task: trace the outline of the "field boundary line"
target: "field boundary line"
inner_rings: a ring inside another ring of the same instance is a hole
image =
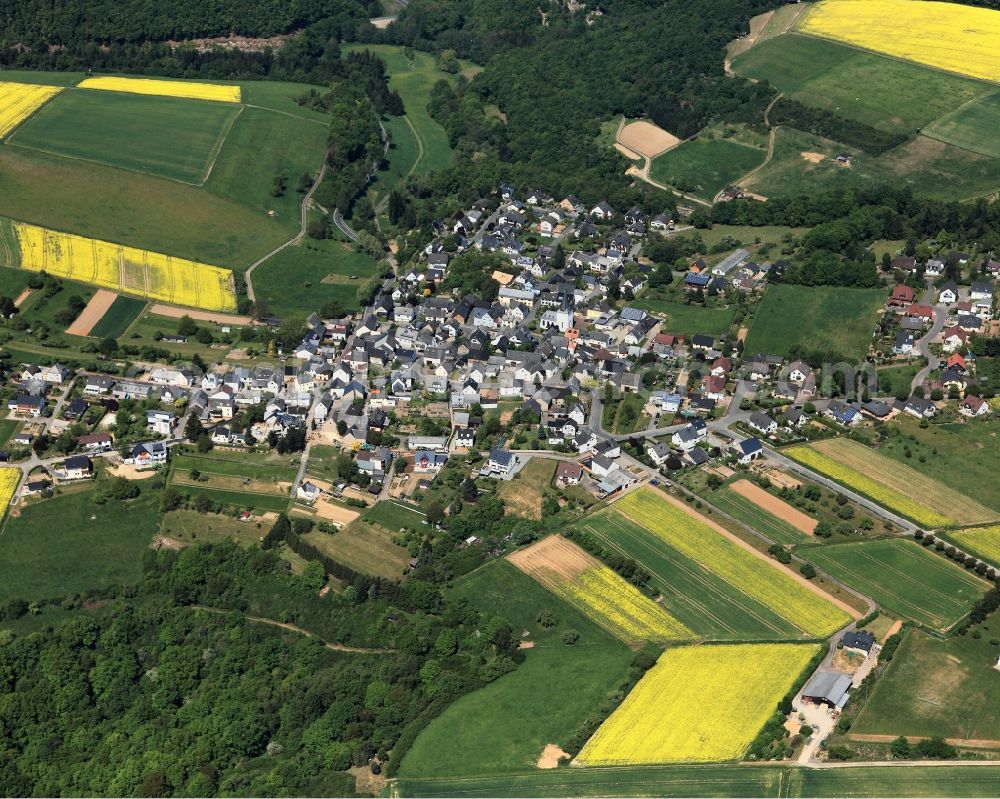
[[[210,178],[218,159],[227,140],[236,122],[243,112],[245,106],[241,104],[238,108],[235,113],[231,115],[227,123],[223,127],[212,150],[212,158],[198,186],[203,188]]]
[[[325,128],[329,128],[329,124],[322,121],[294,114],[290,112],[263,106],[247,103],[243,103],[242,107],[265,111],[287,116],[291,118],[319,125]]]

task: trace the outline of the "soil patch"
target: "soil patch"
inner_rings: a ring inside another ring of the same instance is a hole
[[[385,788],[387,783],[386,777],[382,774],[373,774],[370,766],[350,767],[347,771],[355,777],[355,789],[357,794],[361,795],[380,796]]]
[[[518,645],[518,649],[525,650],[534,648],[536,644],[534,641],[520,641]]]
[[[640,120],[625,125],[618,130],[617,139],[624,147],[633,152],[651,158],[657,156],[679,144],[681,140],[677,137],[650,122]]]
[[[820,153],[803,151],[800,154],[802,158],[812,164],[819,164],[826,160],[826,156]]]
[[[143,480],[151,478],[160,472],[154,469],[137,469],[134,465],[119,464],[112,466],[108,466],[106,472],[112,476],[119,476],[131,480]]]
[[[177,550],[181,549],[186,545],[181,542],[174,539],[162,536],[156,536],[151,545],[154,550],[166,549]]]
[[[733,491],[749,500],[759,507],[776,517],[784,521],[801,532],[812,535],[814,531],[818,521],[748,480],[743,479],[733,482],[730,487]]]
[[[25,288],[21,293],[14,301],[16,307],[20,308],[25,301],[30,297],[34,290],[29,288]]]
[[[520,570],[533,577],[540,574],[554,573],[566,580],[573,580],[587,569],[600,565],[598,561],[568,540],[558,535],[553,535],[508,556],[508,560]]]
[[[253,320],[249,317],[183,308],[157,303],[149,307],[149,313],[170,318],[180,318],[187,316],[198,321],[214,322],[223,325],[230,325],[247,326],[252,324]]]
[[[554,769],[558,767],[561,758],[569,759],[570,755],[564,751],[557,744],[547,744],[544,748],[536,764],[539,769]]]
[[[613,145],[619,152],[627,158],[631,160],[639,160],[641,156],[619,143],[617,142]]]
[[[92,329],[104,316],[118,297],[117,293],[100,288],[93,296],[84,309],[72,324],[65,331],[68,335],[85,336],[89,335]]]
[[[775,485],[781,488],[797,488],[802,485],[801,481],[783,472],[773,469],[763,470],[763,475]]]
[[[345,526],[355,520],[361,515],[359,511],[351,509],[326,501],[318,498],[315,507],[317,517]]]

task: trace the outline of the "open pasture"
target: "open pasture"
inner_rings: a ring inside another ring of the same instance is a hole
[[[942,633],[964,616],[989,587],[986,582],[939,555],[929,552],[912,540],[891,539],[822,546],[801,551],[804,557],[828,573],[873,599],[892,612]]]
[[[801,630],[766,604],[749,596],[719,575],[667,543],[653,532],[608,508],[581,521],[581,529],[600,540],[607,548],[625,557],[633,558],[652,574],[651,585],[660,592],[662,606],[701,637],[710,640],[788,640],[802,635]]]
[[[362,519],[357,519],[333,534],[315,530],[305,534],[304,539],[337,561],[361,573],[392,579],[400,579],[408,566],[411,557],[408,550],[392,541],[396,533],[378,524],[370,523]]]
[[[963,549],[1000,569],[1000,525],[991,526],[962,530],[947,536]]]
[[[1000,122],[1000,93],[994,92],[963,105],[952,112],[937,119],[923,130],[923,134],[946,143],[993,158],[1000,158],[1000,146],[994,134]]]
[[[173,304],[211,310],[231,311],[236,309],[236,298],[232,275],[229,270],[170,256],[21,223],[15,223],[14,227],[21,256],[21,267],[33,271],[44,271],[52,275]]]
[[[556,470],[557,462],[551,459],[532,457],[522,470],[512,480],[503,482],[499,490],[499,495],[505,504],[505,512],[525,518],[534,519],[542,519],[542,504],[545,491],[551,484]]]
[[[665,317],[662,328],[665,332],[682,335],[704,334],[718,336],[726,335],[731,325],[736,310],[731,307],[705,307],[666,300],[660,300],[642,296],[630,304]]]
[[[559,536],[550,536],[507,557],[511,563],[598,624],[627,643],[636,644],[646,641],[660,641],[691,640],[694,636],[691,630],[610,569],[571,542]]]
[[[10,143],[57,155],[155,175],[200,186],[205,180],[241,108],[230,104],[203,103],[173,98],[71,90],[64,92],[28,120],[9,139]]]
[[[776,543],[792,545],[809,540],[817,520],[749,481],[742,478],[711,495],[710,501],[722,510],[747,524]]]
[[[784,454],[864,495],[895,512],[912,519],[919,524],[930,527],[944,526],[952,524],[976,524],[995,520],[998,514],[946,485],[914,469],[848,439],[836,438],[809,445],[801,445],[782,450]]]
[[[77,85],[80,89],[96,90],[158,96],[174,97],[232,103],[239,103],[241,99],[241,91],[239,85],[230,85],[159,79],[106,76],[86,78]]]
[[[807,581],[741,542],[722,528],[667,494],[644,488],[633,492],[615,504],[617,510],[654,533],[668,544],[721,577],[740,591],[769,608],[810,636],[821,637],[828,635],[846,624],[854,614]]]
[[[764,161],[766,153],[762,150],[725,139],[698,139],[685,142],[653,160],[651,165],[650,174],[653,180],[670,185],[704,199],[711,200],[718,193]]]
[[[804,286],[788,284],[768,285],[764,298],[755,312],[745,344],[748,352],[763,352],[787,355],[794,346],[809,351],[833,352],[844,359],[861,360],[867,352],[879,312],[885,300],[885,291],[881,289],[861,289],[824,286]]]
[[[33,114],[48,100],[63,90],[58,87],[17,83],[4,81],[0,83],[0,138],[6,137],[25,120]]]
[[[799,31],[954,73],[994,82],[1000,74],[1000,13],[990,9],[943,2],[920,2],[916,0],[823,0],[809,8],[798,20],[796,27]]]
[[[585,766],[610,766],[689,762],[713,762],[739,759],[787,692],[794,686],[820,647],[806,644],[748,644],[682,647],[667,650],[585,745],[575,760]]]

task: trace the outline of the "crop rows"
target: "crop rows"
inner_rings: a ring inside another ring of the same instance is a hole
[[[809,634],[825,637],[850,621],[848,614],[781,570],[727,539],[709,525],[649,490],[640,490],[632,493],[618,503],[618,510],[658,536],[672,547],[716,574],[747,595]]]
[[[0,82],[0,138],[4,138],[10,133],[22,122],[30,116],[51,97],[62,91],[61,87],[5,82]]]
[[[209,310],[232,311],[236,309],[236,300],[231,273],[225,269],[163,254],[47,229],[33,225],[15,223],[14,227],[21,253],[21,264],[24,268],[178,305]]]
[[[239,86],[191,82],[117,77],[94,77],[85,79],[78,84],[78,88],[87,89],[184,98],[236,103],[241,102],[241,91]]]
[[[954,523],[951,518],[935,511],[930,508],[902,495],[899,491],[873,479],[851,467],[847,466],[807,445],[801,445],[782,450],[783,454],[861,493],[882,505],[927,527],[938,527]]]
[[[740,759],[785,693],[789,691],[819,648],[814,644],[747,644],[669,648],[585,745],[576,759],[585,766],[618,766],[677,762],[713,762]]]
[[[21,474],[20,470],[15,468],[5,467],[0,469],[0,516],[6,509],[12,500],[20,480]]]

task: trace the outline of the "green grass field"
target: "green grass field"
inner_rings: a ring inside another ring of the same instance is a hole
[[[721,510],[738,519],[777,543],[788,545],[793,545],[814,539],[812,537],[798,530],[782,520],[766,511],[751,501],[726,486],[710,495],[709,500]]]
[[[326,302],[337,301],[347,310],[359,308],[358,291],[376,272],[376,263],[369,255],[355,250],[353,245],[333,240],[319,241],[307,238],[300,243],[284,250],[262,264],[252,273],[256,295],[273,313],[284,314],[302,311],[303,296],[309,295],[310,307],[320,308]]]
[[[603,541],[613,551],[634,559],[653,575],[651,585],[661,592],[663,608],[699,635],[711,640],[786,640],[799,637],[801,633],[796,627],[722,578],[671,547],[655,535],[617,513],[605,510],[581,522],[580,528]]]
[[[829,545],[800,550],[802,556],[834,577],[848,584],[894,613],[937,631],[945,631],[963,617],[988,588],[987,583],[939,555],[927,551],[911,540],[892,539],[887,540]]]
[[[90,335],[99,338],[116,338],[123,334],[127,329],[143,311],[147,304],[145,300],[119,295],[102,318],[91,330]]]
[[[142,555],[151,542],[160,522],[160,493],[144,486],[138,499],[123,503],[111,501],[99,506],[92,501],[94,490],[82,490],[30,504],[22,509],[18,517],[8,517],[0,537],[0,599],[15,597],[27,599],[58,598],[74,592],[136,581],[140,577]]]
[[[388,196],[393,187],[414,171],[421,156],[420,144],[406,117],[389,117],[382,122],[391,140],[387,168],[378,172],[369,187],[369,193],[375,205]]]
[[[898,430],[900,434],[890,436],[880,447],[879,452],[936,480],[994,510],[1000,511],[1000,493],[996,489],[996,426],[985,420],[978,420],[967,423],[934,424],[922,429],[918,421],[904,414],[895,422],[891,432]],[[911,457],[905,456],[908,449]]]
[[[81,72],[64,72],[29,70],[16,70],[2,69],[0,73],[0,80],[25,83],[59,86],[73,86],[85,78],[87,73]]]
[[[1000,716],[994,711],[1000,702],[1000,671],[994,669],[998,649],[987,641],[992,634],[986,630],[978,640],[970,634],[940,640],[918,631],[910,631],[906,636],[888,669],[876,685],[874,692],[851,728],[852,733],[971,739],[994,741],[996,748],[1000,748]]]
[[[719,192],[763,162],[766,154],[762,150],[724,139],[700,139],[685,143],[654,159],[651,166],[650,175],[653,180],[679,188],[709,201]]]
[[[18,128],[7,142],[72,159],[80,159],[196,185],[204,182],[230,128],[240,113],[240,108],[231,104],[110,92],[71,90],[58,95]]]
[[[411,558],[409,551],[392,540],[398,534],[378,524],[371,524],[359,518],[332,534],[316,530],[305,534],[304,539],[339,562],[359,572],[389,579],[400,579]]]
[[[164,514],[159,527],[159,534],[188,544],[233,540],[244,546],[257,546],[261,537],[267,533],[271,523],[257,521],[245,522],[230,516],[218,514],[201,514],[191,509],[179,509]]]
[[[1000,124],[1000,91],[979,98],[936,120],[923,131],[925,135],[965,149],[995,158],[1000,158],[1000,143],[996,142],[993,133]]]
[[[287,510],[289,503],[289,496],[271,495],[253,491],[243,491],[217,488],[201,485],[175,484],[177,489],[193,497],[203,496],[208,499],[217,502],[236,508],[260,511],[283,512]]]
[[[993,92],[995,88],[989,84],[875,54],[826,40],[792,33],[759,43],[733,60],[733,68],[740,75],[759,80],[767,80],[787,96],[806,105],[822,108],[843,117],[854,119],[883,130],[911,134],[966,103]]]
[[[391,500],[378,502],[363,513],[362,519],[371,520],[389,530],[396,531],[403,527],[420,529],[426,518],[423,514],[413,509]]]
[[[404,777],[464,776],[520,771],[532,768],[547,743],[564,744],[626,675],[633,655],[631,651],[506,561],[497,559],[458,581],[452,595],[466,599],[481,612],[506,618],[518,636],[526,629],[536,645],[526,652],[526,659],[515,671],[452,704],[419,735],[402,764],[400,774]],[[551,611],[559,621],[547,631],[536,621],[542,609]],[[561,634],[571,629],[581,634],[576,645],[564,645]]]
[[[397,785],[399,797],[540,797],[579,796],[646,797],[860,797],[879,795],[901,797],[995,797],[1000,766],[973,767],[960,765],[927,766],[921,765],[850,766],[845,768],[819,769],[744,764],[740,765],[676,766],[589,769],[525,770],[515,773],[474,778],[448,779],[400,779]]]
[[[229,475],[259,479],[269,479],[289,482],[295,479],[299,457],[292,458],[275,454],[263,455],[241,452],[212,451],[206,454],[187,453],[177,455],[172,459],[173,471],[189,471],[194,468],[206,473]]]
[[[674,334],[692,335],[697,333],[719,336],[724,335],[729,329],[735,312],[733,308],[709,308],[666,300],[648,299],[640,296],[632,305],[666,317],[661,329]]]
[[[905,390],[908,396],[912,380],[925,364],[924,360],[919,360],[912,364],[906,363],[901,365],[877,368],[878,393],[892,395]]]
[[[767,244],[780,244],[785,236],[790,234],[797,239],[809,229],[801,228],[768,225],[760,226],[750,226],[714,224],[711,228],[698,231],[707,249],[717,245],[723,237],[727,236],[735,239],[743,245],[751,245],[756,243]]]
[[[835,351],[846,359],[861,360],[868,349],[878,312],[885,300],[885,292],[881,289],[856,289],[822,286],[811,287],[786,284],[770,285],[754,316],[745,344],[746,352],[786,355],[794,345],[808,350]]]

